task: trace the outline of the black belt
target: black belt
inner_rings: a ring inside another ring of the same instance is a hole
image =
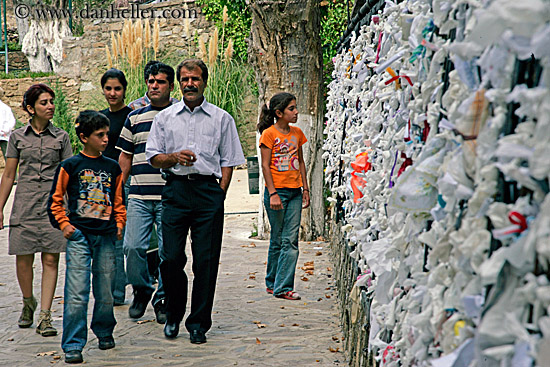
[[[174,180],[183,181],[197,181],[218,182],[216,176],[212,175],[191,174],[185,175],[178,175],[168,171],[169,172],[162,172],[164,173],[166,177],[166,181]]]

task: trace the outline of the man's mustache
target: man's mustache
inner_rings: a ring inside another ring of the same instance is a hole
[[[184,92],[198,92],[198,88],[191,86],[189,86],[184,88]]]

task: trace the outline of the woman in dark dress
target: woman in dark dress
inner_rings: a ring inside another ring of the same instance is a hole
[[[127,81],[123,72],[117,69],[112,68],[105,72],[101,79],[101,85],[104,96],[109,106],[107,109],[100,111],[110,120],[109,137],[108,145],[103,154],[107,157],[111,158],[118,162],[120,151],[115,148],[116,144],[128,115],[133,110],[126,106],[124,101],[127,85]],[[123,240],[118,240],[115,246],[115,275],[112,286],[114,303],[115,306],[124,304],[125,300],[125,289],[127,282],[124,265]]]

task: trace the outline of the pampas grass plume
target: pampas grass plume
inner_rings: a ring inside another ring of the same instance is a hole
[[[147,49],[151,47],[151,32],[149,19],[146,19],[144,29],[144,47]]]
[[[225,51],[225,61],[227,62],[231,60],[233,55],[233,39],[230,39],[228,43],[228,45]]]
[[[204,60],[205,60],[208,55],[207,49],[205,41],[203,37],[199,37],[199,59]]]
[[[109,48],[106,44],[105,49],[108,62],[109,68],[111,68],[113,67],[113,63],[110,51],[109,52]]]
[[[218,54],[218,29],[216,28],[210,39],[209,44],[209,50],[208,57],[209,63],[211,67],[215,66]]]
[[[227,23],[228,19],[228,9],[226,5],[224,5],[223,10],[222,17],[222,21],[224,25]]]
[[[116,38],[113,32],[111,32],[111,50],[115,60],[118,58],[118,53],[119,49],[117,43]]]
[[[155,55],[155,59],[157,58],[157,54],[159,49],[159,39],[160,27],[158,18],[156,18],[155,21],[153,29],[153,47]]]
[[[117,35],[117,40],[118,52],[121,57],[123,57],[126,55],[124,45],[122,41],[122,38],[120,33],[118,34]]]

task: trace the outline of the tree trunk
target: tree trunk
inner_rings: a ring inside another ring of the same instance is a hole
[[[73,35],[68,25],[68,19],[61,18],[57,19],[53,18],[47,19],[32,19],[32,16],[29,23],[26,24],[23,22],[16,24],[22,27],[18,34],[26,33],[20,41],[22,45],[22,51],[26,56],[29,62],[30,71],[41,72],[47,72],[52,71],[56,72],[63,58],[62,38]],[[67,8],[66,0],[55,0],[50,7],[58,9],[63,8]],[[25,4],[32,6],[37,6],[36,2],[32,1],[24,1]]]
[[[308,139],[308,143],[303,147],[307,170],[308,181],[310,185],[311,206],[302,212],[302,239],[313,240],[324,232],[323,170],[322,149],[323,132],[322,77],[322,56],[321,49],[319,0],[290,0],[286,1],[248,0],[252,14],[251,37],[249,41],[249,62],[254,68],[258,85],[260,107],[278,92],[285,91],[292,93],[297,97],[297,103],[300,114],[297,125],[302,129]],[[258,231],[259,235],[265,237],[267,225],[265,213],[260,212]],[[263,177],[260,179],[260,200],[263,201]]]

